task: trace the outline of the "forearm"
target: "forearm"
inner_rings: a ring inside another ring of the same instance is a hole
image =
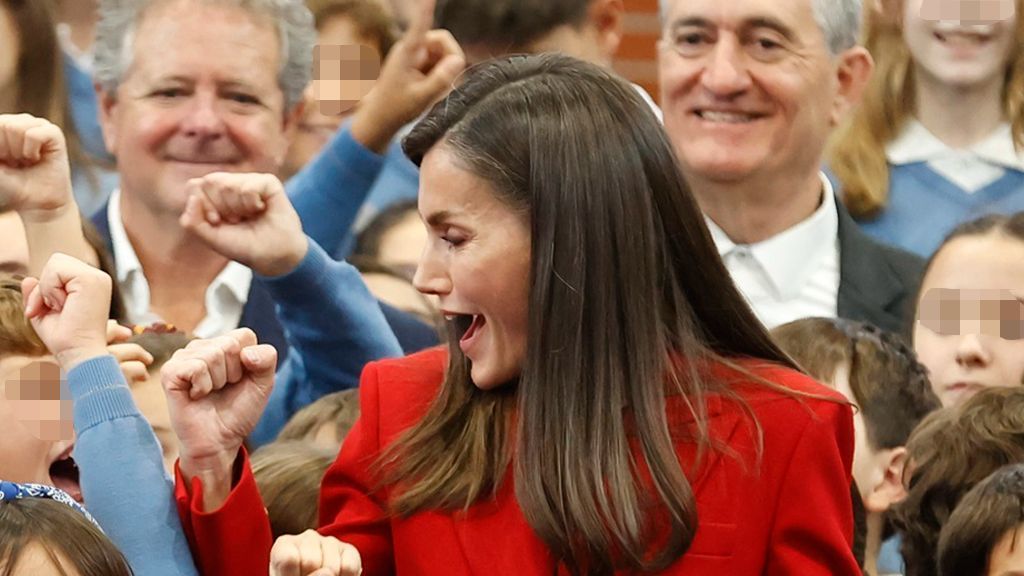
[[[161,574],[192,575],[196,573],[177,513],[173,496],[173,486],[164,468],[160,446],[148,423],[139,412],[115,360],[110,355],[84,361],[68,373],[69,386],[74,400],[74,414],[77,437],[74,455],[79,467],[81,488],[87,506],[111,539],[124,554],[137,574]]]
[[[301,220],[305,232],[329,253],[335,253],[354,224],[358,213],[382,168],[384,160],[382,156],[373,152],[356,140],[349,128],[343,128],[311,162],[286,183],[286,190]]]
[[[293,354],[301,357],[303,370],[294,372],[301,376],[304,385],[312,390],[310,402],[327,393],[357,386],[363,367],[369,362],[383,358],[401,356],[403,350],[380,309],[379,303],[364,284],[358,271],[348,263],[331,260],[318,245],[311,242],[306,256],[302,263],[289,274],[272,278],[258,277],[257,281],[263,282],[278,306],[278,316],[288,335]]]
[[[392,119],[386,110],[383,114],[377,110],[378,104],[369,96],[355,112],[351,126],[352,135],[355,140],[369,150],[377,154],[383,154],[394,137],[402,127],[404,123]]]
[[[99,263],[98,255],[86,240],[82,228],[82,221],[76,204],[71,201],[62,207],[51,210],[32,210],[19,212],[25,228],[30,258],[30,272],[35,275],[40,272],[52,254],[58,252],[64,253],[97,267]]]
[[[358,386],[361,372],[366,363],[380,358],[400,356],[402,351],[375,298],[369,293],[356,270],[348,264],[330,260],[320,247],[311,242],[306,258],[292,273],[274,278],[256,278],[267,287],[278,306],[278,317],[286,331],[291,349],[288,357],[278,373],[277,383],[262,417],[250,438],[256,445],[272,441],[280,430],[296,411],[329,393]]]
[[[216,508],[207,507],[202,496],[206,491],[199,478],[194,482],[186,480],[179,465],[177,470],[175,494],[179,513],[186,530],[196,563],[202,575],[235,576],[250,576],[254,574],[266,574],[273,538],[265,507],[260,497],[245,450],[240,449],[232,466],[232,473],[237,481],[222,504]]]

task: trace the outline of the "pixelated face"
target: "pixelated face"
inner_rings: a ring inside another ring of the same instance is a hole
[[[913,59],[918,81],[951,87],[966,88],[989,84],[1002,85],[1009,59],[1014,49],[1017,18],[1015,0],[904,0],[903,33],[905,41]]]
[[[928,369],[933,388],[944,406],[959,404],[978,391],[988,387],[1018,386],[1024,384],[1024,256],[1024,243],[997,235],[959,237],[941,249],[923,281],[914,330],[914,346],[920,360]]]
[[[4,238],[0,245],[0,273],[8,273],[27,274],[29,265],[29,255],[27,241],[23,224],[17,213],[13,212],[0,213],[0,238]]]
[[[5,3],[0,3],[0,96],[15,88],[18,61],[20,57],[18,32],[15,28],[13,17]],[[14,111],[0,109],[0,113],[9,113]]]
[[[69,460],[74,440],[72,405],[60,368],[50,356],[32,357],[16,355],[0,358],[0,383],[3,387],[0,403],[0,477],[10,481],[49,484],[65,490],[73,497],[82,499],[77,484],[77,471],[71,470]]]
[[[428,229],[428,237],[413,283],[422,293],[437,295],[442,312],[453,320],[460,338],[459,346],[471,363],[471,375],[476,387],[487,390],[506,384],[517,377],[521,371],[526,353],[531,244],[529,226],[522,215],[514,211],[501,201],[490,184],[459,166],[450,152],[441,144],[426,154],[421,167],[419,211]]]
[[[372,88],[380,72],[380,63],[379,54],[372,47],[363,45],[318,45],[315,49],[315,59],[314,90],[321,114],[335,116],[351,111]]]
[[[132,396],[140,412],[151,426],[161,446],[165,468],[172,477],[174,473],[174,464],[178,457],[180,450],[179,442],[171,427],[168,404],[161,383],[159,370],[151,370],[148,378],[144,381],[131,383],[130,388]]]
[[[217,171],[277,173],[287,147],[286,131],[291,127],[284,110],[284,95],[277,81],[281,63],[281,46],[273,22],[230,4],[181,0],[150,9],[137,27],[132,52],[132,61],[115,95],[104,94],[102,99],[104,136],[108,147],[117,157],[123,193],[155,214],[179,217],[185,205],[187,180]]]
[[[379,262],[395,270],[405,273],[410,280],[416,268],[417,261],[427,241],[427,234],[416,210],[411,210],[382,235],[380,239],[377,258]]]
[[[832,57],[823,34],[814,17],[810,0],[670,0],[658,56],[664,122],[687,176],[705,180],[728,182],[781,174],[803,174],[816,170],[830,130],[839,120],[847,103],[839,88],[837,60]]]
[[[357,103],[372,87],[379,73],[382,58],[375,47],[378,43],[371,38],[361,35],[352,19],[344,15],[336,15],[326,19],[318,29],[318,45],[314,51],[314,79],[304,92],[304,106],[291,140],[284,166],[283,174],[287,177],[297,172],[313,158],[339,129],[343,121],[351,116]]]
[[[1024,573],[1024,523],[1004,533],[990,553],[986,576],[1015,576]]]

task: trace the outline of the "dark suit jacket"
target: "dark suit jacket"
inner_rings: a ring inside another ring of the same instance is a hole
[[[282,362],[289,347],[284,330],[277,317],[276,308],[272,298],[264,286],[254,279],[250,287],[249,293],[239,323],[239,327],[248,327],[255,331],[261,342],[271,344],[279,351],[278,362]],[[436,332],[429,326],[410,315],[380,302],[383,312],[405,353],[412,353],[435,345],[439,342]],[[107,216],[107,203],[92,217],[92,221],[103,240],[109,252],[113,255],[112,241]]]
[[[833,391],[792,370],[755,361],[744,361],[745,374],[722,365],[709,366],[709,376],[724,382],[745,401],[748,412],[738,403],[710,394],[706,399],[709,435],[724,448],[705,452],[702,465],[695,469],[696,445],[681,439],[675,449],[694,491],[699,520],[697,534],[687,553],[660,574],[675,576],[761,575],[766,576],[855,576],[861,573],[851,551],[853,521],[849,485],[854,444],[851,409]],[[361,415],[321,484],[319,533],[333,536],[358,548],[366,576],[551,576],[555,574],[549,552],[527,522],[515,496],[514,479],[510,470],[494,498],[482,498],[464,511],[422,510],[408,516],[389,515],[387,505],[396,487],[379,485],[373,464],[393,441],[419,420],[440,390],[447,360],[444,350],[436,349],[399,359],[369,363],[360,384]],[[199,514],[198,490],[188,491],[179,472],[176,484],[178,510],[201,575],[248,576],[267,574],[272,540],[268,519],[247,461],[242,457],[240,479],[223,507],[211,513]],[[672,425],[688,431],[693,421],[689,406],[681,396],[666,398],[666,412]],[[806,395],[796,399],[761,385],[751,385],[751,374]],[[761,424],[756,432],[748,417],[752,415]]]
[[[838,316],[868,322],[890,331],[909,336],[915,300],[924,269],[924,262],[920,257],[905,251],[879,243],[861,231],[841,202],[837,201],[839,220],[838,234],[840,251],[840,283],[838,297]]]

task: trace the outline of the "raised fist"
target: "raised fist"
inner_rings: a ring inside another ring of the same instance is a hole
[[[289,272],[298,266],[308,251],[308,241],[302,230],[299,218],[287,197],[280,181],[274,175],[264,174],[221,172],[190,180],[187,186],[189,195],[185,210],[180,219],[181,225],[190,231],[223,256],[241,263],[266,276],[278,276]]]

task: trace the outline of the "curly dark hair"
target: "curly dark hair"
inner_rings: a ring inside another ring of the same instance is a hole
[[[940,401],[933,391],[925,368],[901,337],[866,323],[836,318],[807,318],[785,324],[772,330],[774,340],[813,377],[824,382],[832,382],[838,368],[847,365],[850,388],[865,423],[868,441],[873,449],[891,449],[905,445],[912,431],[925,416],[941,407]]]
[[[965,494],[990,474],[1003,466],[1024,461],[1024,387],[986,389],[959,406],[947,408],[929,415],[913,432],[907,443],[909,462],[904,474],[904,482],[908,488],[907,498],[893,509],[892,521],[903,538],[901,551],[906,565],[906,576],[934,576],[938,575],[937,556],[940,532]]]
[[[963,498],[941,531],[938,548],[939,576],[958,576],[966,574],[984,574],[988,565],[992,550],[1007,533],[1012,533],[1016,539],[1018,529],[1024,522],[1024,464],[1013,464],[999,469],[968,492]]]

